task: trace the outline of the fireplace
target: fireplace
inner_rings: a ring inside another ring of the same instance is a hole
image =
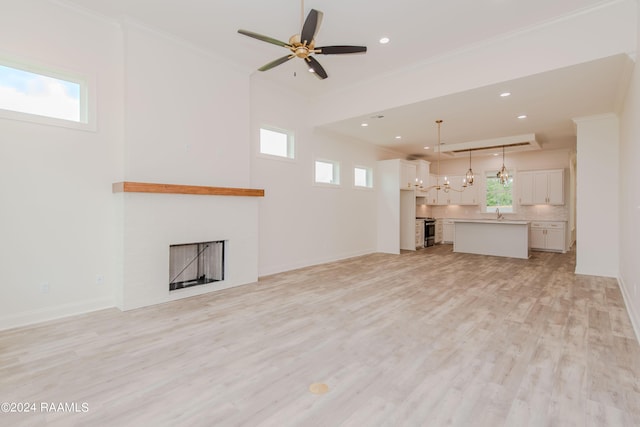
[[[224,280],[224,274],[225,260],[224,256],[225,248],[225,241],[211,241],[195,243],[170,245],[169,270],[169,275],[170,279],[169,286],[170,291],[216,282]]]

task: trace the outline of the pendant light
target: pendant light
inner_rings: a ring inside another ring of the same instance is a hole
[[[500,183],[505,186],[509,183],[509,175],[504,163],[505,155],[505,147],[503,144],[502,148],[503,154],[503,162],[502,167],[498,173],[497,174],[497,179],[498,177]]]
[[[473,173],[470,168],[471,174],[471,183],[468,182],[469,173],[467,173],[467,179],[464,180],[462,185],[460,189],[452,187],[448,179],[445,177],[442,185],[439,184],[440,170],[440,164],[441,138],[441,125],[443,122],[442,118],[435,121],[437,125],[437,137],[438,139],[437,144],[438,150],[437,155],[437,163],[436,184],[427,187],[422,189],[423,192],[427,192],[433,189],[437,191],[443,190],[446,194],[451,190],[458,192],[462,192],[468,185],[472,185],[473,179]]]
[[[472,186],[474,181],[474,174],[471,167],[471,150],[469,150],[469,169],[466,174],[466,184],[470,186]]]

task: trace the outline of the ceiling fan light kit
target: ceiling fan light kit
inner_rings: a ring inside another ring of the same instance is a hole
[[[313,55],[318,54],[330,55],[337,54],[344,54],[365,53],[367,50],[366,46],[357,46],[341,45],[333,46],[315,47],[316,42],[315,37],[319,29],[323,16],[323,12],[313,9],[311,9],[302,27],[300,34],[295,34],[289,38],[288,43],[250,31],[239,29],[238,33],[269,43],[284,47],[290,50],[289,54],[268,63],[257,69],[260,71],[267,71],[296,57],[304,60],[309,70],[315,74],[319,79],[326,79],[328,74],[319,62],[315,59]]]

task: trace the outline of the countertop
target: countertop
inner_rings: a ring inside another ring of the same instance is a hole
[[[522,225],[527,225],[531,223],[531,221],[521,220],[506,220],[476,219],[449,219],[454,222],[477,223],[499,224]]]

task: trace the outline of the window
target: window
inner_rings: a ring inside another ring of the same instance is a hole
[[[69,121],[79,123],[87,123],[86,98],[86,85],[79,80],[74,81],[70,78],[57,78],[52,76],[0,64],[0,109],[8,111],[2,115],[10,118],[25,118],[24,115],[38,116]],[[6,113],[14,111],[14,115]],[[40,121],[32,118],[28,120]],[[15,112],[20,115],[15,117]]]
[[[293,137],[291,133],[273,129],[261,128],[260,131],[260,153],[268,155],[294,159],[293,141]]]
[[[354,169],[354,186],[357,187],[372,188],[372,169],[367,167],[356,166]]]
[[[339,163],[331,161],[325,160],[315,160],[315,182],[323,184],[331,184],[338,185],[340,184],[339,175]]]
[[[486,212],[495,212],[497,208],[502,213],[513,213],[513,178],[510,177],[506,185],[501,184],[497,176],[497,171],[492,172],[487,172],[485,179],[486,185]],[[511,171],[508,175],[512,176]]]

